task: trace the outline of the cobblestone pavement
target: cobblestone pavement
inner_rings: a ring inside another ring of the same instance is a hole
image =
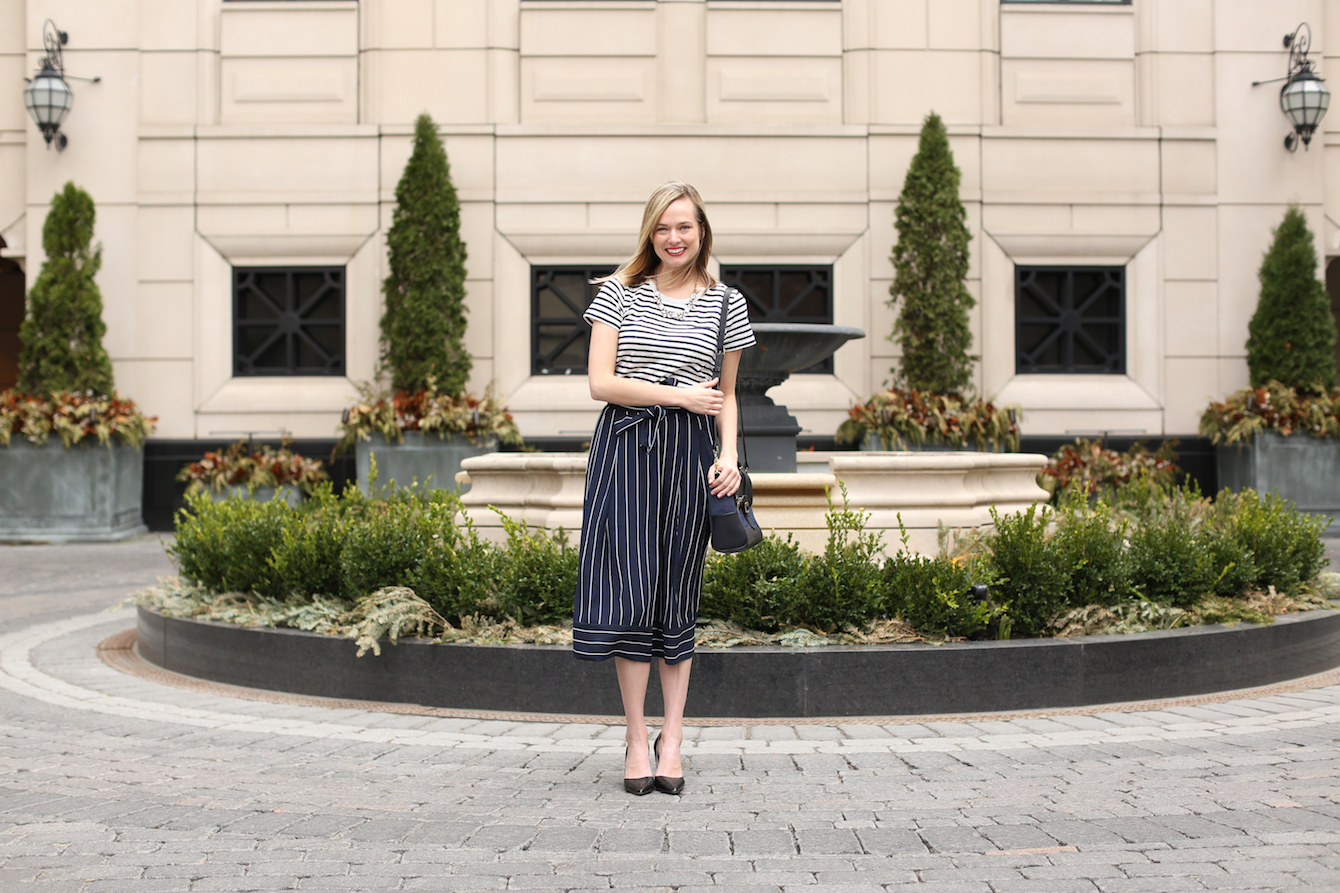
[[[543,723],[396,714],[238,699],[159,685],[112,670],[94,653],[98,642],[133,625],[133,613],[102,610],[169,568],[158,542],[146,539],[116,546],[0,547],[0,890],[128,893],[183,891],[585,890],[994,893],[1021,892],[1340,889],[1340,686],[1154,710],[933,722],[714,726],[690,729],[685,796],[630,797],[621,791],[621,728],[598,724]]]

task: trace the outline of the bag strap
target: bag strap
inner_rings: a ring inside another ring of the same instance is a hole
[[[723,284],[723,294],[716,350],[715,371],[718,382],[724,365],[724,342],[731,292],[731,288]],[[742,408],[737,400],[737,432],[739,443],[742,468],[747,472],[748,468],[747,451]]]

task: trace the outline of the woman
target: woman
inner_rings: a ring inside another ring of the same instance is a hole
[[[638,251],[607,278],[583,316],[591,326],[588,371],[592,398],[606,403],[593,435],[586,479],[579,578],[574,611],[574,655],[583,660],[615,659],[626,723],[625,790],[640,795],[655,790],[678,795],[684,784],[681,762],[682,727],[708,534],[707,494],[732,495],[740,485],[736,447],[737,411],[734,386],[741,350],[754,344],[743,296],[730,290],[724,359],[719,378],[713,376],[723,300],[729,290],[708,272],[712,235],[700,198],[694,187],[673,180],[653,192],[644,211]],[[653,777],[644,708],[651,661],[658,659],[665,720],[656,742],[657,770]]]

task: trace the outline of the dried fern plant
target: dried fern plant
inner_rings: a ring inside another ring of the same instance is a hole
[[[1277,615],[1320,609],[1334,609],[1333,599],[1340,597],[1340,574],[1324,573],[1314,582],[1295,595],[1278,592],[1273,585],[1264,590],[1254,590],[1239,598],[1208,596],[1186,609],[1144,600],[1110,606],[1088,605],[1061,613],[1052,622],[1057,637],[1135,633],[1207,624],[1233,625],[1240,622],[1264,625],[1272,623]]]
[[[394,645],[402,635],[408,634],[429,638],[452,627],[448,622],[410,588],[401,586],[387,586],[379,589],[357,600],[351,613],[355,618],[351,632],[358,647],[357,656],[362,657],[370,648],[377,657],[381,655],[380,640],[387,637]]]

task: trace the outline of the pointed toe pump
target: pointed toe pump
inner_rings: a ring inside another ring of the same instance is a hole
[[[652,791],[658,789],[656,781],[653,777],[642,777],[638,778],[624,778],[624,787],[626,792],[635,795],[640,796],[648,794]]]
[[[654,789],[662,793],[677,795],[681,794],[685,784],[684,776],[673,777],[656,774],[654,778]],[[655,755],[659,762],[660,733],[658,733],[653,749]]]
[[[657,788],[653,777],[640,777],[638,778],[624,778],[623,782],[625,791],[630,794],[641,796],[648,794]],[[625,751],[625,761],[627,758],[627,745]]]

